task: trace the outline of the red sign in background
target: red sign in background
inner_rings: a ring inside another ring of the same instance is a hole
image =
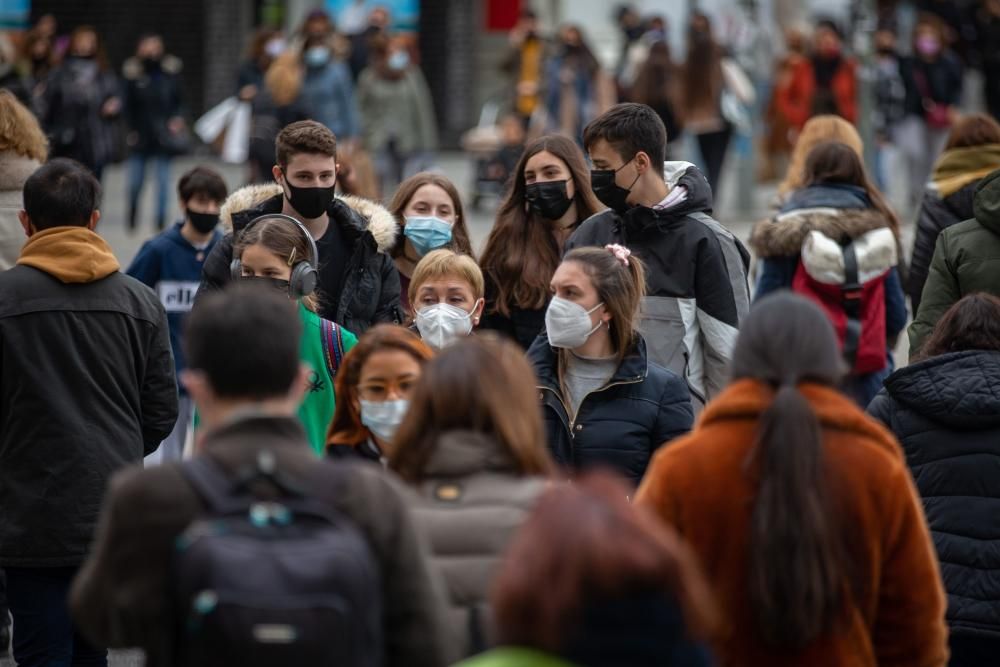
[[[508,31],[514,27],[522,10],[522,0],[488,0],[487,4],[486,19],[486,29],[490,31]]]

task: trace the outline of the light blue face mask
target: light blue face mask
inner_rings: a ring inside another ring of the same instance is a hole
[[[405,51],[396,51],[389,56],[388,63],[389,68],[396,71],[401,71],[406,69],[410,63],[409,54]]]
[[[320,67],[328,62],[330,55],[329,50],[323,46],[315,46],[306,50],[304,54],[304,59],[307,65],[314,67]]]
[[[452,240],[452,225],[438,217],[430,216],[426,217],[407,217],[403,233],[413,246],[418,255],[422,257],[433,250],[450,244]]]

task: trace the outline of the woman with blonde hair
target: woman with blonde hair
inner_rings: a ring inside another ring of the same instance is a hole
[[[847,145],[859,156],[863,158],[863,141],[854,125],[838,116],[832,115],[820,115],[810,119],[804,126],[796,141],[784,180],[778,185],[778,207],[786,201],[791,192],[804,187],[806,178],[805,168],[807,157],[816,146],[824,142],[835,141]]]
[[[18,213],[23,207],[21,194],[25,181],[46,159],[48,151],[48,142],[36,118],[10,91],[0,89],[0,271],[11,268],[16,261],[25,240],[23,229],[18,219]]]

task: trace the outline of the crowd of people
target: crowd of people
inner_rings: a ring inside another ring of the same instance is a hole
[[[820,26],[816,56],[790,63],[785,102],[802,111],[772,214],[754,226],[748,246],[714,217],[712,178],[691,163],[671,160],[669,125],[680,117],[708,153],[730,128],[722,110],[726,86],[740,87],[704,16],[692,20],[690,49],[711,72],[678,74],[678,85],[707,94],[674,121],[655,101],[616,103],[594,117],[568,115],[588,81],[563,74],[557,113],[570,123],[531,139],[513,162],[489,238],[477,256],[459,188],[442,174],[405,168],[420,153],[394,135],[388,150],[398,184],[376,201],[345,188],[340,157],[363,133],[345,106],[322,121],[272,86],[290,51],[316,65],[331,38],[329,19],[313,13],[303,26],[302,51],[276,48],[273,33],[257,45],[274,62],[240,78],[240,96],[275,109],[275,136],[248,158],[262,180],[233,191],[207,164],[188,170],[175,185],[184,218],[146,242],[125,270],[101,234],[99,165],[64,156],[44,114],[0,91],[0,244],[0,649],[10,642],[17,665],[108,664],[107,648],[141,648],[148,665],[284,664],[521,666],[714,665],[991,665],[1000,647],[996,496],[1000,323],[1000,125],[989,116],[951,111],[944,151],[922,196],[914,248],[904,248],[900,219],[864,163],[863,141],[849,118],[851,64],[840,56],[836,25]],[[329,81],[390,77],[368,85],[385,106],[405,77],[402,52],[376,25],[363,29]],[[544,50],[527,13],[516,45],[518,76],[545,76]],[[626,12],[620,20],[636,36],[623,52],[622,77],[640,47],[662,60],[658,41]],[[556,69],[589,68],[580,30],[566,29]],[[532,117],[550,90],[518,84],[515,112]],[[896,342],[907,331],[911,363],[897,369]],[[162,43],[148,36],[139,61],[162,58]],[[78,55],[97,42],[92,31],[67,47]]]

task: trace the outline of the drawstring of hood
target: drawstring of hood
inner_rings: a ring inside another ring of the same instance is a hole
[[[85,227],[73,226],[64,226],[47,229],[33,234],[24,246],[16,263],[34,268],[49,274],[64,283],[90,283],[104,278],[120,269],[120,265],[108,243],[99,235]]]

